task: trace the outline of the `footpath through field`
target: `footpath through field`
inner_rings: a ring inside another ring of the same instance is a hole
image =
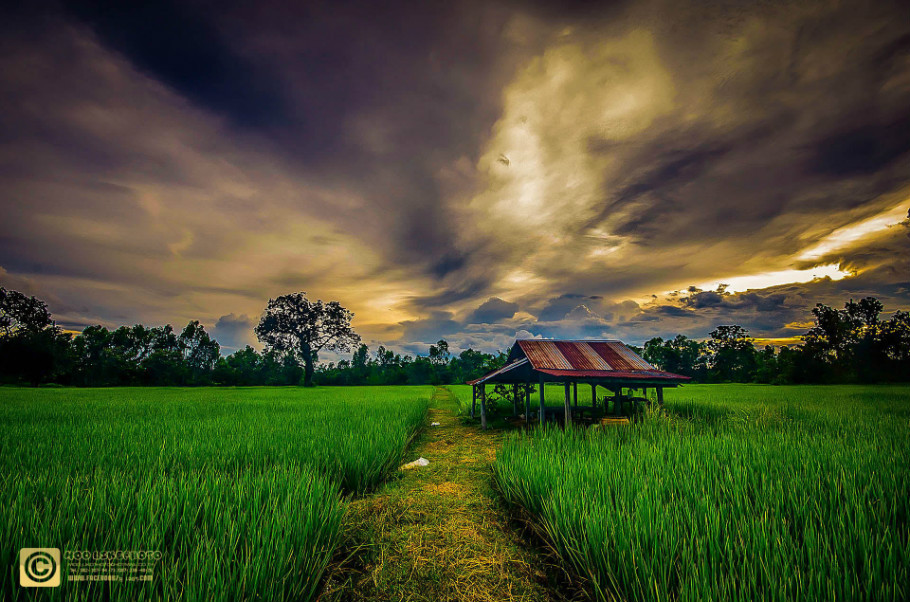
[[[399,479],[394,477],[374,494],[352,501],[347,522],[348,558],[331,567],[322,600],[433,600],[486,601],[522,600],[533,601],[561,599],[548,584],[548,574],[555,574],[540,554],[529,548],[509,521],[491,486],[490,464],[502,441],[503,431],[480,431],[478,426],[464,423],[457,413],[457,402],[449,390],[437,387],[429,411],[429,422],[440,422],[439,427],[428,427],[409,449],[404,461],[427,458],[431,465],[402,472]]]

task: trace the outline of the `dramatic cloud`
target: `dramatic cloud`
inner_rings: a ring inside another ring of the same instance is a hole
[[[454,348],[502,349],[516,336],[610,337],[637,343],[656,335],[704,336],[719,323],[741,323],[765,339],[790,340],[805,324],[816,301],[840,305],[850,296],[876,295],[890,310],[910,307],[910,240],[906,223],[910,202],[910,8],[903,2],[787,3],[622,2],[611,5],[464,1],[452,3],[308,3],[295,7],[269,1],[252,4],[67,2],[14,12],[0,29],[0,284],[42,296],[63,326],[204,322],[228,350],[256,342],[250,326],[270,297],[301,289],[315,298],[339,300],[356,313],[354,324],[367,342],[416,354],[444,336]]]
[[[513,318],[519,308],[517,303],[508,302],[496,297],[491,297],[477,308],[470,316],[467,321],[470,323],[492,323]]]

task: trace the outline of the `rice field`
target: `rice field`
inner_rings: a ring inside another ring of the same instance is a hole
[[[507,501],[524,509],[546,539],[573,570],[587,579],[596,600],[908,600],[910,595],[910,390],[906,387],[695,385],[668,392],[665,415],[651,414],[631,425],[565,433],[555,427],[510,435],[494,462],[494,480]]]
[[[507,502],[521,509],[597,600],[910,600],[910,387],[780,387],[744,385],[694,385],[667,392],[665,413],[651,413],[627,426],[564,431],[552,427],[508,434],[492,465],[492,482]],[[66,550],[155,550],[163,553],[151,582],[67,584],[39,592],[45,599],[315,600],[327,565],[342,542],[348,498],[372,492],[399,465],[410,439],[425,420],[431,387],[265,388],[0,389],[0,497],[4,571],[0,590],[4,599],[33,599],[37,591],[18,587],[17,551],[23,547],[56,547]],[[470,410],[471,387],[453,386],[463,416]],[[547,386],[547,405],[562,406],[563,389]],[[579,386],[579,403],[590,404],[590,387]],[[470,421],[456,427],[482,437]],[[486,468],[476,475],[489,487]]]
[[[39,592],[42,598],[55,600],[146,599],[219,600],[314,600],[323,572],[340,539],[347,495],[369,492],[400,464],[405,447],[426,416],[430,387],[340,387],[310,390],[298,388],[96,389],[0,389],[0,504],[5,509],[0,524],[3,599],[26,599],[37,591],[18,587],[18,550],[24,546],[93,551],[146,550],[162,552],[152,582],[66,584]]]

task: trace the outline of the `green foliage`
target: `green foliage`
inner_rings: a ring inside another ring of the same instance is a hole
[[[427,414],[427,388],[334,389],[27,389],[1,388],[0,393],[0,450],[0,504],[4,509],[0,537],[5,543],[0,560],[6,567],[16,567],[19,547],[58,547],[64,550],[155,550],[163,552],[152,584],[124,583],[109,585],[111,599],[268,600],[314,600],[323,571],[339,542],[346,495],[372,490],[400,461],[406,445]],[[41,593],[51,600],[107,599],[105,584],[65,584],[61,588]],[[15,579],[3,579],[1,597],[10,600],[28,598]]]
[[[658,336],[646,342],[642,350],[642,357],[650,363],[666,371],[703,380],[707,374],[707,359],[705,345],[680,334],[673,339],[664,340]]]
[[[497,455],[493,475],[506,500],[526,509],[564,560],[589,580],[598,600],[904,600],[910,597],[910,432],[910,392],[905,388],[871,387],[778,387],[715,385],[686,387],[667,396],[667,416],[652,414],[634,425],[566,433],[554,428],[511,437]]]
[[[710,333],[710,339],[705,343],[709,354],[708,363],[713,380],[721,382],[749,382],[754,372],[756,364],[755,354],[756,350],[748,331],[739,325],[721,325]]]
[[[64,334],[53,321],[45,303],[38,299],[0,287],[0,380],[13,382],[24,381],[34,386],[63,376],[69,370],[69,335]]]
[[[29,297],[17,291],[8,290],[0,286],[0,335],[9,337],[23,331],[36,332],[43,330],[53,325],[46,303],[34,297]]]
[[[220,346],[206,331],[198,321],[190,321],[178,336],[170,325],[148,328],[142,325],[124,326],[112,331],[102,326],[90,326],[72,340],[71,359],[73,367],[68,380],[73,384],[92,386],[135,385],[194,385],[211,384],[212,372],[220,355]]]
[[[643,358],[665,370],[692,377],[701,382],[752,382],[782,384],[795,383],[842,383],[905,382],[910,380],[910,313],[898,310],[887,321],[880,318],[883,306],[876,298],[868,297],[856,302],[849,300],[841,311],[819,303],[812,311],[816,323],[803,337],[804,345],[795,348],[783,347],[778,350],[771,346],[758,351],[747,330],[737,325],[718,326],[704,343],[691,340],[682,335],[670,340],[657,337],[645,342]]]
[[[876,299],[868,296],[857,303],[851,299],[840,311],[819,303],[813,310],[815,325],[805,336],[804,352],[809,361],[821,366],[827,380],[836,381],[841,380],[866,382],[910,377],[910,313],[898,311],[886,322],[879,318],[884,306]]]
[[[452,358],[446,340],[441,340],[429,347],[428,357],[395,354],[381,345],[374,359],[366,346],[361,344],[350,361],[346,360],[322,365],[317,368],[316,379],[319,384],[336,385],[369,384],[440,384],[461,383],[478,377],[505,364],[507,353],[488,354],[469,349]]]
[[[313,386],[313,376],[319,351],[348,351],[360,342],[360,336],[355,333],[351,325],[353,313],[341,306],[339,302],[310,301],[304,292],[283,295],[271,300],[255,329],[257,337],[265,346],[267,350],[288,354],[304,363],[304,386]]]

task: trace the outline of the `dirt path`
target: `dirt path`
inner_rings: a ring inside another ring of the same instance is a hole
[[[548,574],[555,574],[541,555],[530,549],[507,518],[491,487],[490,463],[503,439],[502,431],[481,431],[477,425],[464,423],[457,413],[457,401],[446,388],[437,388],[429,412],[429,422],[440,422],[439,427],[428,427],[407,452],[406,462],[422,456],[430,461],[430,466],[401,472],[374,494],[352,502],[348,521],[349,559],[331,568],[322,600],[467,600],[554,600],[555,588],[548,586]]]

